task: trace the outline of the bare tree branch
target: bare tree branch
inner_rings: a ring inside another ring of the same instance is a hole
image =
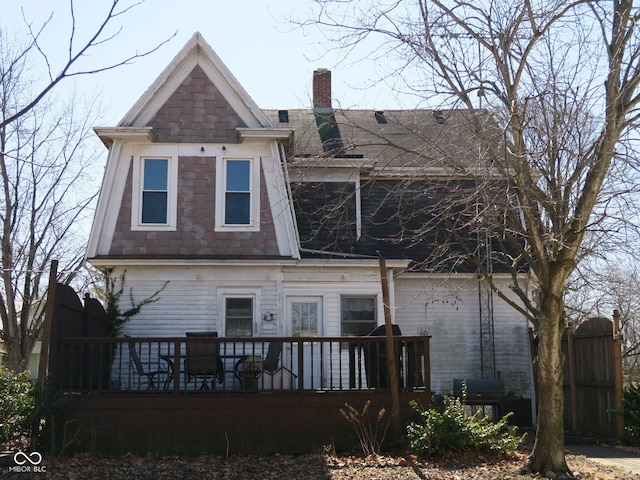
[[[131,63],[137,59],[145,57],[153,53],[174,38],[177,32],[170,37],[155,46],[140,53],[137,52],[126,57],[101,67],[90,69],[80,69],[75,71],[71,70],[91,49],[108,42],[117,37],[121,30],[111,35],[105,35],[105,28],[111,24],[112,20],[144,2],[140,1],[119,11],[117,9],[123,0],[112,0],[111,6],[108,12],[94,32],[91,38],[76,48],[75,41],[75,12],[72,1],[70,0],[72,21],[72,26],[69,38],[68,57],[60,72],[56,75],[52,74],[50,69],[50,81],[25,104],[14,113],[7,116],[0,121],[0,129],[18,119],[34,107],[62,81],[67,78],[78,76],[90,75],[114,69]],[[50,67],[48,57],[39,42],[39,37],[46,24],[37,32],[33,31],[30,24],[28,25],[31,36],[31,42],[19,57],[24,58],[32,49],[36,49]]]

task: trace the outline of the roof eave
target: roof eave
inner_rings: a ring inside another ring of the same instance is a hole
[[[107,148],[110,148],[115,140],[128,140],[140,143],[154,143],[156,136],[152,127],[94,127],[93,129]]]

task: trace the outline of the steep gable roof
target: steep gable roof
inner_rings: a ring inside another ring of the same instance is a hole
[[[213,50],[202,37],[200,33],[195,33],[192,37],[124,117],[119,123],[119,127],[146,127],[163,106],[196,68],[200,69],[235,112],[246,128],[263,128],[272,126],[267,118]]]

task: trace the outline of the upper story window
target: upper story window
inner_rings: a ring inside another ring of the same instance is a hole
[[[156,157],[139,157],[134,165],[133,191],[132,202],[132,230],[175,230],[176,226],[177,182],[177,160],[170,157],[166,158]]]
[[[168,215],[168,165],[169,161],[166,159],[144,159],[143,172],[142,203],[141,224],[167,224]]]
[[[216,231],[258,231],[260,227],[259,188],[259,158],[217,158],[216,217]]]
[[[226,168],[225,177],[225,206],[224,221],[225,225],[251,225],[251,160],[227,160],[225,164]]]

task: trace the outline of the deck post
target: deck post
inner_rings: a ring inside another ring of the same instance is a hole
[[[392,424],[396,438],[400,435],[402,426],[400,415],[399,388],[398,375],[396,360],[395,343],[393,337],[389,292],[387,276],[386,262],[384,257],[380,255],[379,260],[382,289],[385,325],[387,356],[387,367],[389,374],[391,399],[392,403],[392,411],[391,416]]]

